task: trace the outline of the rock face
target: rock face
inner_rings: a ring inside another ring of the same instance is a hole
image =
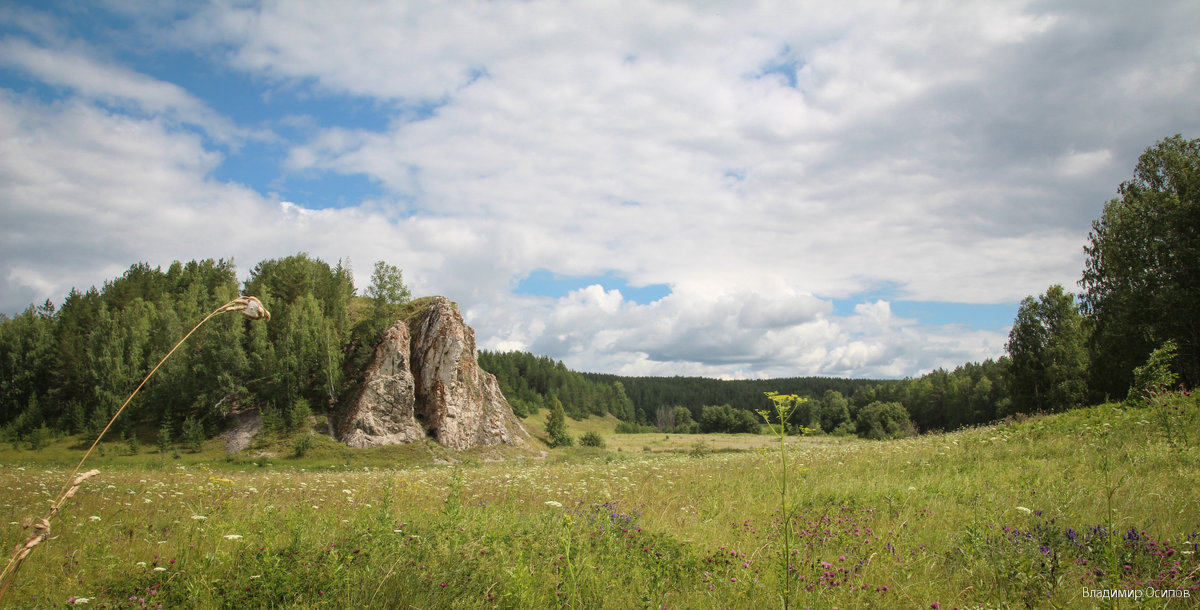
[[[455,450],[501,444],[524,445],[529,437],[501,392],[495,377],[478,367],[473,330],[465,324],[455,304],[444,297],[433,297],[421,301],[421,307],[411,316],[397,321],[385,332],[383,340],[376,346],[374,357],[365,371],[360,391],[345,404],[335,425],[337,437],[353,448],[413,442],[427,437]]]

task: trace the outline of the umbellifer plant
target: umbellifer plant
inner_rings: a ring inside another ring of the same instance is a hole
[[[783,546],[780,569],[782,586],[780,591],[781,605],[785,610],[790,607],[791,597],[791,572],[790,568],[792,507],[789,502],[788,491],[789,468],[786,441],[788,421],[798,406],[809,399],[803,397],[771,391],[764,394],[773,402],[774,413],[778,420],[778,428],[772,423],[770,410],[757,410],[764,419],[774,435],[778,436],[780,444],[780,467],[777,479],[780,495],[780,511],[782,522]]]
[[[51,527],[51,519],[59,512],[65,501],[73,496],[85,480],[100,473],[94,469],[82,474],[78,474],[84,463],[103,438],[105,434],[138,392],[170,356],[198,329],[210,319],[222,313],[239,312],[250,320],[270,320],[270,315],[259,299],[253,296],[241,296],[214,310],[198,323],[181,339],[172,348],[144,378],[110,419],[68,477],[57,499],[51,505],[47,513],[35,523],[30,519],[26,519],[24,527],[33,529],[24,543],[18,544],[0,575],[0,601],[12,583],[21,564],[34,548],[49,536]]]

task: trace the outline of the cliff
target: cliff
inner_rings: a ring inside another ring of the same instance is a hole
[[[387,329],[363,375],[359,391],[350,397],[340,409],[334,423],[335,435],[349,446],[362,447],[404,443],[430,438],[449,448],[458,450],[499,444],[524,445],[530,439],[501,392],[494,376],[482,370],[477,363],[474,332],[464,321],[455,304],[444,297],[431,297],[417,302],[409,315],[402,317]]]

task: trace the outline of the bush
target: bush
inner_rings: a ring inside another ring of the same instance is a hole
[[[1131,406],[1138,406],[1149,402],[1152,394],[1173,388],[1178,379],[1172,368],[1172,364],[1178,352],[1178,346],[1174,341],[1168,340],[1158,348],[1152,351],[1144,365],[1133,369],[1133,381],[1126,397],[1126,405]]]
[[[701,432],[708,433],[750,433],[757,434],[762,431],[758,421],[750,411],[736,409],[727,404],[718,406],[705,406],[702,410],[699,424]]]
[[[857,435],[863,438],[880,440],[906,437],[915,435],[915,429],[910,420],[908,412],[900,403],[892,402],[880,402],[876,401],[866,406],[859,413],[856,427]]]
[[[606,446],[604,439],[596,432],[590,430],[579,438],[581,446],[594,447],[602,448]]]
[[[184,440],[192,452],[199,452],[201,449],[205,440],[205,433],[203,424],[190,416],[183,422],[182,435]]]
[[[156,440],[156,447],[159,453],[166,453],[171,448],[172,438],[172,430],[169,418],[164,418],[157,435]]]
[[[310,434],[305,433],[293,439],[292,445],[295,457],[299,458],[304,456],[307,451],[312,447],[312,438]]]

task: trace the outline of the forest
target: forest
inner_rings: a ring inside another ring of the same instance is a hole
[[[1166,385],[1196,387],[1200,373],[1200,141],[1173,136],[1150,146],[1091,228],[1078,295],[1056,285],[1021,302],[1003,357],[899,381],[809,377],[763,380],[723,380],[681,377],[629,377],[572,371],[548,357],[519,352],[479,354],[481,367],[496,375],[516,414],[524,417],[558,402],[573,419],[610,414],[626,423],[624,431],[657,430],[680,432],[749,431],[753,412],[767,407],[766,390],[809,397],[788,423],[792,430],[884,438],[981,424],[1020,414],[1056,412],[1109,399],[1135,400]],[[47,300],[10,318],[0,313],[0,432],[6,440],[37,445],[56,435],[98,432],[144,375],[205,313],[241,294],[255,294],[275,315],[270,324],[253,324],[234,316],[214,318],[166,363],[114,430],[118,435],[159,441],[215,435],[226,413],[247,407],[259,409],[269,430],[285,432],[334,407],[353,387],[379,335],[410,296],[399,268],[377,261],[366,295],[357,295],[349,265],[300,254],[258,262],[240,286],[232,260],[177,261],[164,270],[140,263],[98,288],[71,291],[60,305]]]

